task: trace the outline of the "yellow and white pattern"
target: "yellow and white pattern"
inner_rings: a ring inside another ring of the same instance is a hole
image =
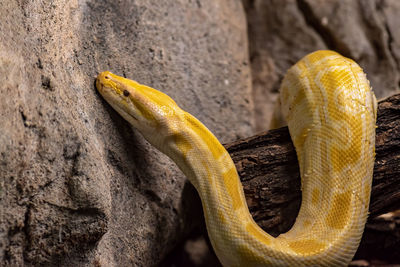
[[[288,70],[281,87],[280,102],[297,154],[300,167],[302,190],[302,202],[299,214],[294,225],[290,231],[275,238],[266,233],[254,222],[247,207],[242,187],[234,165],[228,153],[210,131],[193,116],[179,108],[173,100],[161,92],[131,80],[106,72],[99,73],[96,84],[103,97],[153,145],[172,159],[196,188],[202,201],[209,236],[214,249],[223,266],[345,266],[353,257],[362,235],[368,212],[375,152],[376,99],[362,70],[356,63],[332,51],[318,51],[306,56]]]

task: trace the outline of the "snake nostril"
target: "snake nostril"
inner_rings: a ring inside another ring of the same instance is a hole
[[[127,97],[128,96],[130,95],[129,91],[125,90],[123,91],[123,95]]]

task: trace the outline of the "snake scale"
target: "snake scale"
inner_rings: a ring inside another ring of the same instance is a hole
[[[296,149],[301,175],[302,203],[297,219],[289,231],[274,238],[262,230],[254,221],[248,210],[242,187],[235,166],[228,153],[212,133],[196,118],[179,108],[169,96],[152,88],[113,74],[107,71],[99,73],[95,86],[107,102],[154,146],[167,155],[175,162],[197,190],[201,198],[210,241],[221,263],[225,266],[345,266],[350,262],[359,244],[367,218],[375,153],[376,100],[365,74],[355,62],[332,51],[317,51],[304,57],[288,70],[281,84],[279,100],[283,117],[287,122],[292,140]]]

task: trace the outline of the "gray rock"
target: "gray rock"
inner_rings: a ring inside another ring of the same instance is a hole
[[[5,1],[0,8],[0,259],[4,265],[117,266],[155,266],[200,220],[198,200],[194,190],[171,161],[156,151],[105,102],[95,90],[93,83],[98,72],[106,70],[131,78],[165,92],[175,99],[179,105],[200,119],[224,142],[251,135],[253,124],[250,71],[248,57],[245,15],[240,1],[219,0],[195,1],[39,1]]]

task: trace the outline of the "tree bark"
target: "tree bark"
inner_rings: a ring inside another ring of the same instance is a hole
[[[290,229],[294,222],[299,210],[301,200],[300,179],[296,154],[289,135],[288,128],[284,127],[225,145],[236,166],[242,181],[249,208],[256,222],[269,233],[276,236]],[[376,156],[370,206],[370,215],[358,253],[360,257],[368,257],[370,249],[377,258],[379,253],[386,253],[384,257],[400,259],[400,252],[395,248],[400,246],[400,223],[393,214],[392,218],[379,216],[388,212],[400,209],[400,93],[379,102],[376,135]],[[380,247],[383,251],[378,251]]]

